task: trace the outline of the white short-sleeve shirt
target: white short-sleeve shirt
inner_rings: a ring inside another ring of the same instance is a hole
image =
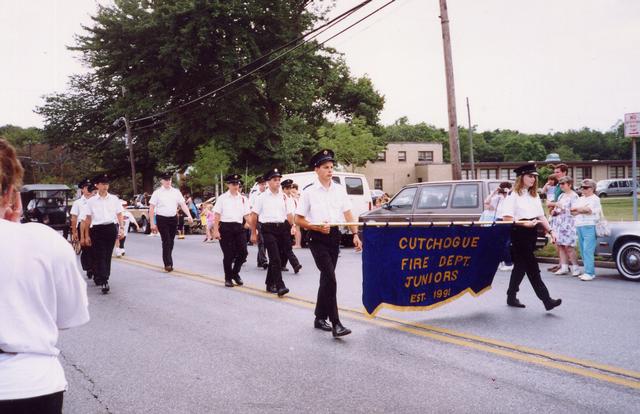
[[[71,215],[74,215],[78,217],[78,222],[80,222],[84,220],[84,216],[82,219],[79,218],[80,214],[81,207],[87,204],[87,203],[90,198],[88,198],[83,195],[78,199],[73,202],[70,212]]]
[[[593,213],[589,214],[578,214],[574,216],[574,222],[576,227],[587,226],[592,225],[596,225],[601,215],[602,211],[601,203],[599,197],[594,194],[588,197],[584,196],[578,198],[573,206],[578,208],[589,207]]]
[[[242,223],[244,216],[250,214],[249,200],[240,194],[234,196],[228,191],[218,197],[213,208],[213,212],[219,214],[221,222],[229,222]]]
[[[281,191],[274,193],[269,189],[268,189],[256,198],[252,207],[252,212],[258,215],[258,221],[261,223],[282,223],[286,221],[289,214],[293,214],[292,205],[287,196]]]
[[[178,207],[182,204],[186,203],[184,197],[180,191],[173,187],[166,188],[161,186],[153,192],[149,204],[155,206],[155,214],[158,215],[168,217],[172,217],[176,216]]]
[[[5,352],[0,354],[0,400],[29,398],[61,391],[67,387],[64,372],[58,358],[59,350],[56,346],[58,339],[58,330],[81,325],[89,321],[87,287],[78,268],[75,254],[69,243],[48,226],[36,223],[20,224],[0,219],[0,234],[12,236],[0,238],[0,287],[0,348]]]
[[[91,216],[91,223],[92,227],[98,225],[118,223],[117,214],[122,213],[123,209],[120,199],[114,195],[108,193],[104,198],[98,194],[90,198],[87,202],[88,209],[86,215]]]
[[[312,185],[303,190],[296,209],[296,214],[302,216],[311,223],[341,223],[345,222],[344,213],[352,209],[352,204],[343,186],[335,182],[331,181],[329,188],[325,188],[317,179]]]
[[[502,205],[500,211],[503,217],[508,216],[513,217],[516,221],[524,219],[532,219],[544,216],[544,212],[540,198],[536,194],[536,197],[532,197],[528,191],[522,191],[520,195],[513,192],[501,203]]]

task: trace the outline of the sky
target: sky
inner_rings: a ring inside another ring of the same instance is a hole
[[[466,97],[470,100],[472,124],[479,130],[512,129],[528,133],[545,133],[585,127],[607,131],[628,113],[640,111],[640,0],[448,0],[457,107],[458,125],[467,125]],[[445,129],[448,124],[444,62],[438,0],[398,0],[328,44],[341,52],[354,75],[370,77],[379,93],[385,96],[386,103],[380,118],[383,124],[390,124],[405,115],[411,123],[426,122]],[[4,58],[0,70],[0,124],[43,127],[43,120],[32,110],[42,103],[42,95],[65,91],[69,75],[85,71],[75,53],[66,49],[97,9],[95,0],[4,0],[0,17],[0,49]],[[361,0],[337,0],[333,14],[343,12]],[[374,0],[359,17],[384,4],[388,0]]]

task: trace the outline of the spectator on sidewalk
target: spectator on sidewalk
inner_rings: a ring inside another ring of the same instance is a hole
[[[582,195],[571,208],[571,213],[575,218],[575,224],[577,231],[578,242],[580,246],[584,268],[584,272],[578,277],[583,281],[591,281],[596,277],[595,268],[596,228],[596,224],[602,214],[602,208],[599,197],[595,194],[596,182],[591,179],[584,179],[581,185]]]
[[[555,275],[565,275],[570,273],[574,276],[579,276],[580,272],[575,248],[576,244],[576,229],[574,219],[571,213],[571,207],[575,204],[578,199],[578,195],[572,189],[573,179],[567,175],[557,182],[563,192],[558,199],[552,212],[552,228],[556,236],[556,244],[558,249],[560,269],[554,272]]]

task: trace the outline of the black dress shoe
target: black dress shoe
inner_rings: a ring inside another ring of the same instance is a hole
[[[272,293],[278,293],[278,289],[274,286],[267,286],[266,289],[267,292]]]
[[[225,280],[225,287],[234,287],[233,281],[231,280]]]
[[[103,294],[107,294],[110,290],[109,284],[107,283],[103,283],[102,286],[101,290]]]
[[[279,289],[277,289],[277,293],[278,297],[281,297],[289,293],[289,289],[285,287]]]
[[[281,271],[286,272],[290,271],[289,270],[287,267],[283,267],[282,266]]]
[[[233,277],[233,281],[237,284],[235,285],[242,286],[243,284],[243,282],[239,275],[237,275]]]
[[[319,329],[325,331],[332,331],[332,328],[326,320],[316,318],[314,322],[314,328]]]
[[[87,271],[87,277],[88,279],[92,279],[93,275],[93,272],[91,271]]]
[[[294,266],[294,273],[297,274],[298,274],[300,270],[302,267],[303,266],[299,264],[296,266]]]
[[[507,305],[513,307],[521,308],[525,308],[526,306],[519,301],[516,297],[508,297],[507,300]]]
[[[346,328],[340,323],[339,322],[332,325],[332,333],[333,337],[338,337],[345,336],[351,333],[352,332],[350,329]]]
[[[173,271],[173,267],[171,266],[165,266],[164,269],[166,272],[170,272]]]
[[[558,306],[562,303],[562,300],[560,299],[550,299],[544,303],[545,308],[548,312],[549,311]]]

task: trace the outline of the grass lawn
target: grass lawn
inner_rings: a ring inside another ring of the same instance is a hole
[[[600,200],[603,208],[604,214],[608,221],[612,222],[615,221],[629,221],[633,220],[633,202],[632,197],[616,197],[612,198],[605,198]],[[555,246],[549,243],[545,248],[536,251],[536,256],[543,257],[557,257]],[[579,247],[576,248],[579,252]]]

